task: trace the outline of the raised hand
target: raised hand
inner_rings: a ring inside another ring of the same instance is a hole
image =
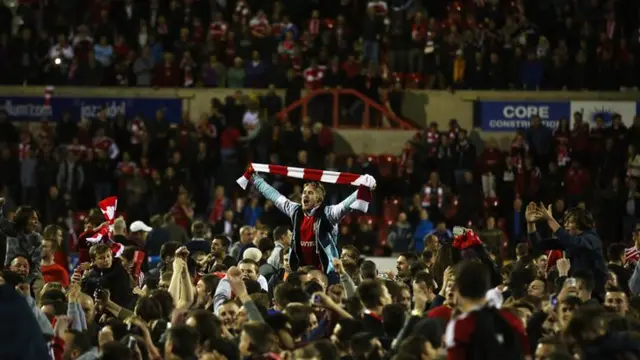
[[[189,250],[184,246],[182,246],[176,250],[175,256],[182,259],[182,260],[186,261],[188,256],[189,256]]]
[[[570,261],[570,260],[566,258],[562,258],[557,260],[556,265],[558,272],[560,276],[568,276],[569,271],[571,266]]]
[[[545,220],[553,220],[553,214],[552,205],[550,205],[546,206],[542,203],[541,202],[537,209],[537,213],[539,217]]]
[[[339,258],[334,258],[332,261],[335,271],[339,274],[343,274],[344,272],[344,268],[342,262]]]
[[[230,283],[233,293],[242,301],[248,297],[248,292],[246,288],[246,285],[242,279],[242,275],[240,271],[237,267],[231,267],[227,272],[227,277]]]
[[[527,206],[525,211],[525,215],[526,221],[532,223],[537,221],[540,219],[540,215],[538,211],[538,207],[534,202],[530,202]]]
[[[68,302],[71,303],[75,303],[79,302],[81,292],[80,285],[78,282],[71,282],[69,285],[67,293]]]
[[[311,305],[314,305],[325,308],[330,308],[335,305],[335,302],[326,294],[321,292],[317,292],[313,294],[312,298],[313,304]]]

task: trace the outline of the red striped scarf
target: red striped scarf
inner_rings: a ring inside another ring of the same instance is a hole
[[[124,249],[123,245],[110,239],[111,236],[112,226],[115,220],[115,216],[117,207],[117,197],[114,196],[108,197],[99,202],[99,207],[109,225],[101,227],[94,235],[95,236],[85,239],[90,243],[104,243],[110,247],[114,256],[119,257],[122,253]]]
[[[318,19],[311,19],[309,22],[309,31],[311,35],[316,36],[319,34],[320,30],[320,20]]]
[[[625,262],[628,263],[636,263],[639,259],[640,261],[640,253],[636,247],[634,246],[629,248],[625,249]]]
[[[426,208],[431,206],[434,197],[438,198],[437,199],[437,204],[438,208],[442,208],[444,201],[444,190],[441,186],[435,187],[431,187],[430,185],[426,185],[423,190],[423,195],[422,206]]]
[[[253,172],[269,173],[287,177],[320,182],[338,184],[346,184],[358,186],[356,201],[350,207],[359,211],[367,212],[369,204],[372,198],[371,190],[375,188],[375,181],[371,184],[366,175],[315,169],[302,168],[278,165],[260,164],[252,163],[249,170],[241,177],[236,181],[244,190],[251,180],[251,176]]]

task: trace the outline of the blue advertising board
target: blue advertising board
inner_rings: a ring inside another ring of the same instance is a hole
[[[97,117],[101,109],[105,107],[108,118],[112,119],[121,113],[128,119],[140,114],[146,119],[153,119],[158,109],[163,109],[168,122],[180,122],[182,118],[182,99],[136,98],[106,98],[84,97],[79,98],[59,97],[52,97],[50,107],[44,106],[44,97],[0,97],[0,108],[6,111],[11,121],[39,121],[44,118],[55,121],[59,119],[65,111],[69,111],[75,121],[84,118],[93,119]]]
[[[530,127],[530,120],[532,116],[537,115],[542,120],[543,124],[551,128],[556,128],[560,119],[563,117],[569,119],[571,115],[571,103],[568,101],[548,102],[534,101],[478,101],[476,110],[477,122],[479,122],[483,131],[504,132],[511,132]]]

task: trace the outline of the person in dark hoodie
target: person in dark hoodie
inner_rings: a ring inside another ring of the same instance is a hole
[[[33,313],[28,304],[12,285],[6,284],[4,278],[0,276],[0,320],[0,359],[13,360],[37,360],[50,358],[49,350],[43,336],[37,336],[42,332]]]
[[[530,203],[527,207],[525,214],[527,222],[527,230],[532,242],[542,248],[550,249],[563,250],[571,263],[570,276],[577,271],[588,271],[592,273],[595,284],[593,296],[601,301],[604,297],[604,290],[608,274],[601,239],[594,229],[595,225],[592,214],[579,207],[571,208],[564,216],[564,228],[554,219],[552,206],[546,207],[542,204]],[[536,227],[536,221],[546,221],[554,237],[543,241]]]
[[[91,259],[91,269],[82,279],[81,286],[82,292],[91,296],[95,296],[105,290],[109,290],[111,295],[111,299],[117,304],[123,307],[131,307],[133,298],[132,295],[133,282],[130,276],[118,258],[113,259],[111,249],[106,244],[96,244],[91,247],[89,252]]]

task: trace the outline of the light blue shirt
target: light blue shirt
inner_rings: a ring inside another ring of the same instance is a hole
[[[110,45],[103,46],[98,44],[97,43],[94,47],[95,59],[104,66],[107,67],[111,64],[113,56],[113,47]]]

